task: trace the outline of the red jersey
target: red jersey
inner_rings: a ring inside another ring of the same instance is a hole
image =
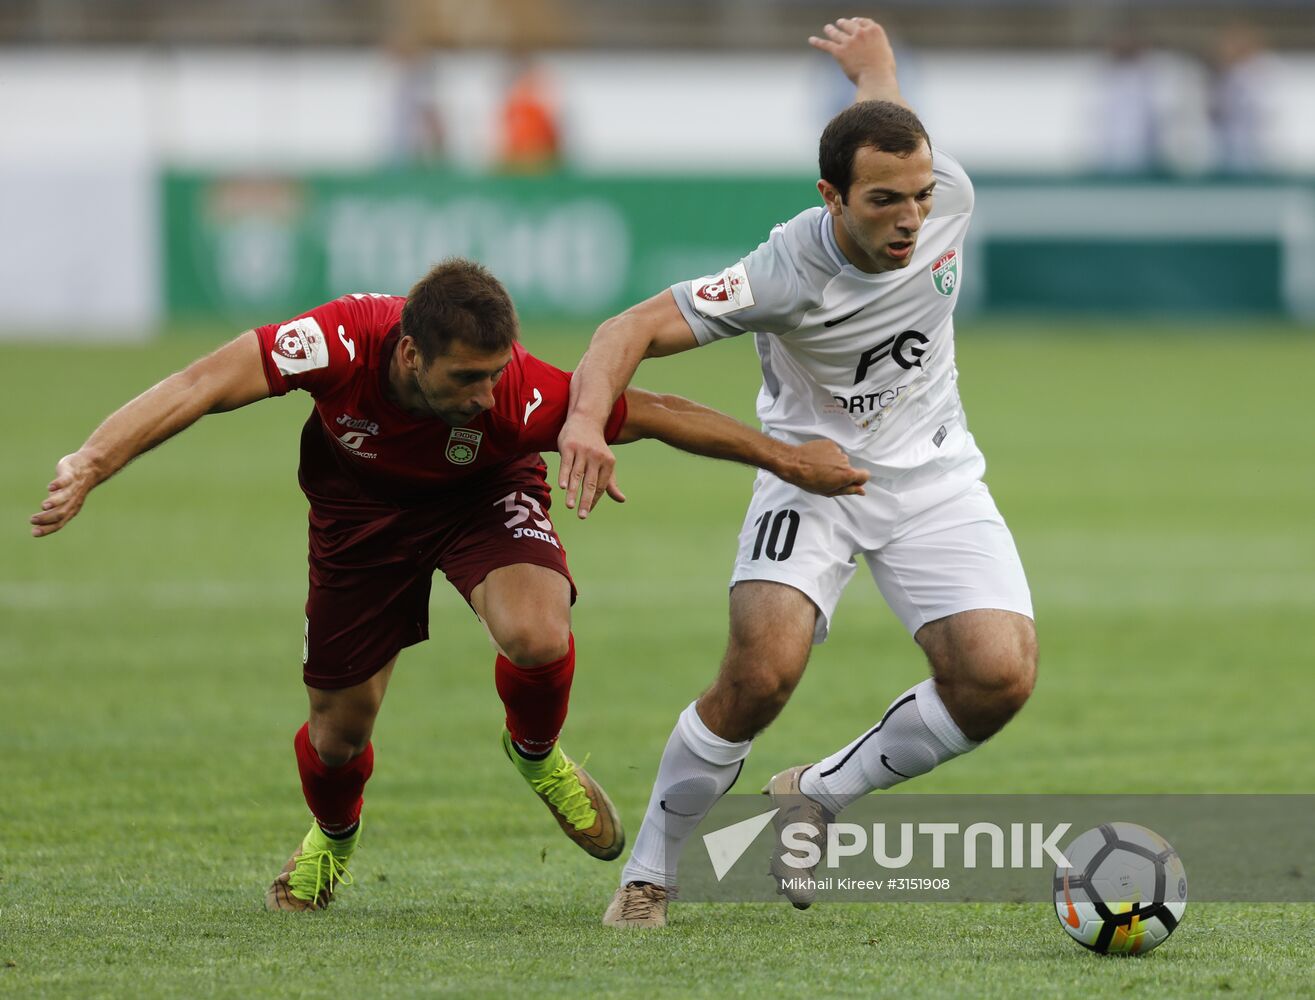
[[[539,451],[554,449],[568,409],[570,374],[536,358],[516,343],[510,363],[493,389],[495,406],[457,429],[438,418],[410,415],[390,398],[387,387],[391,359],[399,337],[403,297],[372,294],[344,296],[285,323],[257,327],[263,368],[272,396],[303,388],[313,396],[315,408],[302,431],[300,477],[303,490],[316,506],[345,512],[450,498],[461,489],[525,469],[545,469]],[[609,417],[605,434],[611,442],[625,421],[624,396]]]

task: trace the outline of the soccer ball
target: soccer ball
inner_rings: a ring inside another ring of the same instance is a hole
[[[1061,926],[1079,944],[1098,953],[1145,954],[1165,941],[1181,921],[1185,909],[1187,889],[1184,866],[1173,847],[1159,834],[1136,824],[1119,822],[1103,824],[1076,837],[1063,852],[1071,867],[1057,867],[1054,879],[1055,906]]]

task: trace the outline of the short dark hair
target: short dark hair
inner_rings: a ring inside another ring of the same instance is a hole
[[[855,155],[860,148],[869,147],[901,157],[910,155],[919,149],[924,142],[930,150],[931,141],[919,118],[907,107],[888,101],[866,101],[853,104],[832,119],[822,133],[819,149],[819,176],[838,189],[844,202],[852,182]]]
[[[447,352],[452,342],[457,341],[483,353],[496,353],[510,348],[518,339],[518,319],[510,297],[502,283],[479,263],[453,256],[434,266],[411,290],[402,311],[401,332],[413,338],[423,359],[429,361]]]

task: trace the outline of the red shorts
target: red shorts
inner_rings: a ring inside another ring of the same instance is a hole
[[[309,536],[309,593],[306,606],[306,639],[303,649],[303,679],[310,688],[339,689],[361,683],[382,668],[402,649],[428,638],[428,608],[432,574],[439,568],[466,600],[493,569],[515,564],[536,564],[558,571],[570,582],[572,603],[576,595],[562,544],[549,519],[550,493],[541,469],[521,468],[445,502],[399,508],[354,518],[328,514],[311,506]]]

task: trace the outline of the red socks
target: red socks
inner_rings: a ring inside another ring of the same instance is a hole
[[[529,754],[546,754],[551,750],[557,739],[566,717],[575,663],[574,638],[570,635],[568,653],[557,661],[530,668],[519,667],[500,654],[495,661],[495,680],[497,691],[506,709],[506,726],[514,742]]]
[[[574,639],[571,635],[567,654],[559,660],[538,667],[522,668],[500,655],[496,658],[495,673],[496,688],[506,710],[506,726],[514,742],[530,754],[548,753],[554,745],[566,718],[575,662]],[[294,743],[304,796],[313,816],[328,833],[348,830],[358,822],[363,802],[363,790],[373,771],[373,746],[368,744],[363,752],[342,766],[330,767],[321,760],[310,741],[308,722],[297,731]]]
[[[297,731],[294,742],[303,791],[307,803],[316,819],[327,832],[347,831],[358,822],[363,802],[362,791],[373,770],[373,744],[368,744],[363,752],[342,766],[329,768],[320,758],[310,741],[307,722]]]

